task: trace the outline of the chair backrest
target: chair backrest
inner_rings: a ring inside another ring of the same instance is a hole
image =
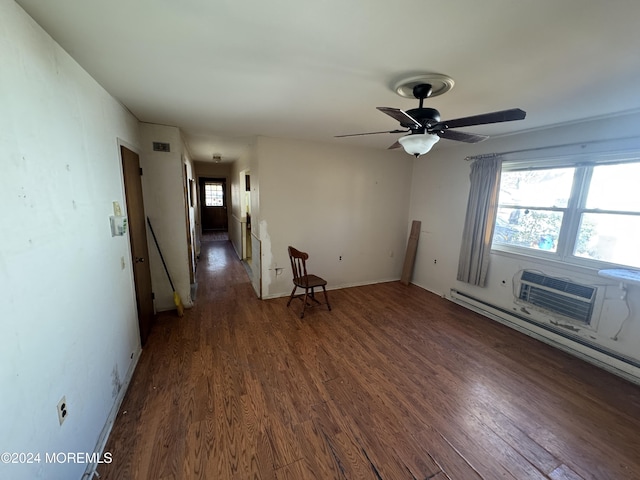
[[[294,279],[302,278],[307,276],[306,261],[310,256],[306,253],[298,250],[291,246],[288,246],[288,251],[291,263],[293,274]]]

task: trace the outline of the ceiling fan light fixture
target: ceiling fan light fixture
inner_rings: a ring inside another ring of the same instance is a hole
[[[439,141],[440,137],[437,134],[424,133],[420,134],[409,134],[398,139],[398,141],[407,153],[415,156],[416,158],[429,152],[434,145]]]

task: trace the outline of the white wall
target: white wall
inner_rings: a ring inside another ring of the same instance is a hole
[[[254,177],[259,178],[259,212],[252,203],[252,219],[257,219],[257,232],[262,244],[262,292],[264,298],[287,295],[291,292],[291,274],[287,248],[291,245],[310,254],[308,265],[311,271],[327,279],[329,288],[335,288],[400,279],[410,222],[407,215],[411,177],[412,157],[395,152],[259,137],[257,143],[258,174],[254,175],[256,168],[252,166],[252,202]]]
[[[151,222],[174,285],[185,307],[190,307],[193,303],[190,296],[189,254],[187,238],[187,221],[185,206],[188,200],[185,196],[184,167],[183,159],[186,151],[179,128],[170,126],[140,123],[142,149],[140,156],[140,163],[143,170],[142,182],[145,211]],[[155,307],[158,312],[174,309],[173,292],[153,238],[148,231],[148,243],[153,292],[155,296]],[[170,152],[161,152],[153,151],[153,142],[170,143]]]
[[[611,339],[628,313],[615,282],[599,277],[596,270],[496,254],[491,254],[491,264],[486,288],[474,287],[456,280],[458,259],[469,188],[470,163],[464,160],[465,156],[493,152],[505,152],[522,149],[628,137],[638,134],[635,127],[640,120],[640,114],[631,114],[610,119],[555,127],[522,134],[493,139],[481,144],[434,150],[426,156],[416,160],[414,165],[410,212],[409,217],[423,221],[415,270],[414,283],[438,294],[448,295],[452,287],[512,312],[516,307],[512,291],[512,280],[515,274],[524,268],[540,270],[552,276],[573,278],[577,282],[597,285],[610,284],[605,290],[606,296],[600,318],[594,319],[597,329],[583,329],[574,333],[584,340],[640,361],[640,308],[634,307],[632,317],[627,322],[623,332],[617,341]],[[638,369],[606,358],[554,334],[532,327],[524,322],[517,323],[517,327],[526,328],[550,340],[607,361],[610,365],[632,375],[640,375]],[[629,297],[632,304],[640,304],[640,287],[629,287]],[[549,326],[554,319],[547,317],[543,323]]]
[[[260,228],[259,222],[260,214],[260,167],[258,157],[257,143],[253,142],[248,150],[237,160],[233,162],[230,179],[231,186],[232,206],[229,222],[229,236],[233,246],[240,259],[243,254],[243,246],[246,250],[246,256],[251,256],[250,269],[251,282],[257,297],[262,298],[262,278],[259,232]],[[250,170],[250,201],[249,210],[251,214],[251,253],[246,243],[246,211],[243,197],[246,191],[246,185],[244,173]]]
[[[124,206],[124,192],[118,138],[135,149],[140,145],[137,120],[90,77],[12,0],[0,0],[0,57],[3,63],[0,78],[0,157],[3,163],[0,178],[0,198],[3,209],[0,242],[0,289],[3,293],[0,320],[0,452],[40,452],[41,464],[19,465],[0,463],[0,479],[80,479],[87,465],[70,463],[55,465],[44,463],[46,452],[93,452],[112,410],[117,407],[140,349],[128,236],[111,238],[109,222],[113,200]],[[68,417],[62,426],[58,424],[57,405],[63,394],[68,402]],[[125,258],[125,268],[121,269],[121,258]]]
[[[250,149],[237,160],[233,162],[229,171],[228,182],[228,188],[230,192],[230,206],[228,210],[229,232],[229,238],[239,258],[242,258],[242,245],[243,241],[242,236],[242,223],[246,218],[246,214],[242,209],[243,202],[242,197],[245,193],[246,185],[240,178],[240,173],[249,169],[253,158],[255,154],[255,146],[252,145]],[[257,179],[252,178],[252,184],[255,179],[257,185]],[[252,191],[255,185],[251,185]]]

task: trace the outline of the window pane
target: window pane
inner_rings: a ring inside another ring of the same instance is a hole
[[[211,207],[212,206],[224,206],[223,186],[222,184],[206,183],[205,186],[205,206]]]
[[[640,216],[591,213],[583,213],[574,255],[582,257],[635,267],[640,267]]]
[[[528,209],[517,209],[500,207],[498,211],[493,238],[495,244],[511,245],[550,251],[555,252],[557,248],[557,243],[563,216],[562,212]]]
[[[588,209],[616,210],[621,211],[633,211],[640,212],[640,196],[638,193],[638,179],[640,179],[640,163],[631,163],[629,164],[605,165],[599,165],[594,167],[586,205]]]
[[[501,176],[501,187],[499,201],[500,205],[517,205],[533,207],[548,207],[565,208],[568,204],[575,168],[559,168],[555,169],[526,171],[504,171]]]

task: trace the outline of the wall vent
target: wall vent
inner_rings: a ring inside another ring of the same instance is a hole
[[[590,325],[597,289],[596,287],[584,285],[565,280],[552,277],[536,272],[524,270],[521,276],[519,296],[520,300],[540,308],[566,317],[586,325]]]
[[[165,152],[170,152],[170,144],[168,143],[157,142],[153,142],[153,149],[154,151]]]

